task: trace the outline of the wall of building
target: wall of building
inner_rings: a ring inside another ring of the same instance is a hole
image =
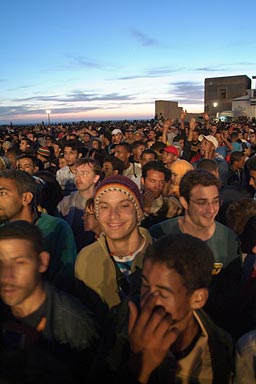
[[[156,115],[158,119],[162,117],[166,120],[167,119],[179,119],[182,111],[182,107],[178,107],[178,102],[171,101],[157,100],[155,102],[155,117]]]
[[[255,118],[256,116],[256,104],[252,103],[251,99],[247,99],[249,100],[233,100],[232,105],[232,109],[234,112],[235,116],[246,116],[250,119]]]
[[[232,99],[242,96],[246,95],[246,90],[251,88],[251,80],[248,76],[244,75],[234,76],[211,78],[205,78],[205,92],[204,96],[205,104],[205,110],[209,115],[211,117],[215,117],[216,113],[220,113],[224,111],[232,110]]]

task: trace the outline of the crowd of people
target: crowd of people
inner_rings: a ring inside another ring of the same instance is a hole
[[[178,120],[166,119],[145,121],[95,122],[5,127],[0,134],[0,381],[7,384],[30,383],[98,383],[108,379],[113,383],[217,383],[248,384],[256,381],[256,125],[248,120],[225,123],[211,121],[205,112],[202,120],[188,119],[185,110]]]

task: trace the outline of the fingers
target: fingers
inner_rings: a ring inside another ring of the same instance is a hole
[[[129,314],[128,329],[128,333],[130,334],[134,327],[138,316],[138,310],[135,303],[134,304],[131,300],[128,302],[129,310]]]

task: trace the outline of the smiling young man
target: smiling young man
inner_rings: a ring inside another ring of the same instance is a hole
[[[219,191],[219,181],[214,175],[207,171],[200,169],[196,169],[187,172],[182,178],[180,184],[180,202],[184,209],[184,215],[166,220],[151,227],[150,232],[155,239],[165,234],[172,233],[187,233],[200,239],[207,242],[214,254],[215,262],[221,263],[224,268],[233,260],[241,255],[237,239],[233,231],[229,228],[214,220],[220,208],[221,202]]]
[[[180,202],[184,209],[184,215],[166,220],[152,226],[149,230],[153,238],[158,238],[166,234],[173,234],[186,233],[205,241],[212,251],[214,256],[214,268],[215,274],[211,288],[211,293],[207,305],[207,310],[210,314],[217,324],[228,330],[229,332],[233,332],[232,325],[232,314],[236,305],[237,295],[241,275],[242,261],[242,256],[240,246],[236,235],[230,228],[215,220],[221,204],[219,192],[219,182],[217,178],[209,172],[202,169],[196,169],[187,172],[182,178],[180,184]]]
[[[90,296],[92,301],[95,296],[95,305],[99,307],[103,302],[110,308],[119,303],[128,292],[128,287],[131,281],[137,277],[137,273],[141,269],[143,257],[146,249],[151,240],[149,233],[146,229],[139,226],[144,214],[143,209],[140,191],[134,182],[127,177],[122,175],[114,175],[104,179],[97,187],[94,198],[96,216],[101,226],[103,232],[96,242],[83,248],[79,253],[76,260],[75,269],[76,278],[84,283],[84,285],[90,289]]]
[[[216,326],[210,317],[202,310],[208,298],[208,287],[210,283],[214,259],[211,249],[201,240],[186,234],[177,235],[167,235],[159,239],[150,246],[145,254],[142,272],[142,283],[140,296],[134,296],[110,312],[110,322],[107,327],[104,348],[95,373],[114,383],[148,383],[152,384],[173,383],[200,383],[209,384],[216,383],[229,384],[232,374],[232,359],[233,345],[231,336]]]

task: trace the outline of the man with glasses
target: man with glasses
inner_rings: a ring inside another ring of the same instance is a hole
[[[214,312],[219,311],[216,314],[211,312],[211,316],[225,328],[230,328],[229,319],[227,322],[223,311],[223,306],[227,309],[233,301],[236,290],[238,287],[237,283],[240,277],[242,263],[240,246],[235,234],[230,228],[216,221],[215,218],[218,213],[221,203],[219,192],[219,180],[211,173],[202,169],[196,169],[187,172],[182,178],[180,184],[180,202],[184,209],[184,216],[175,217],[161,222],[153,226],[149,229],[153,238],[158,238],[166,234],[186,233],[205,241],[212,250],[214,255],[214,261],[213,275],[214,273],[212,295],[213,301],[218,301],[213,304]],[[228,298],[226,300],[223,290],[226,291]],[[212,302],[209,299],[209,307]],[[223,299],[225,304],[222,306]]]
[[[207,171],[200,169],[196,169],[187,172],[182,178],[180,184],[180,202],[184,209],[184,216],[180,216],[166,220],[150,228],[150,233],[155,239],[165,234],[172,233],[187,233],[202,240],[206,241],[214,253],[215,259],[215,263],[221,263],[224,268],[233,260],[241,255],[237,240],[233,231],[219,222],[214,220],[219,210],[221,203],[219,192],[219,180],[212,174]]]

